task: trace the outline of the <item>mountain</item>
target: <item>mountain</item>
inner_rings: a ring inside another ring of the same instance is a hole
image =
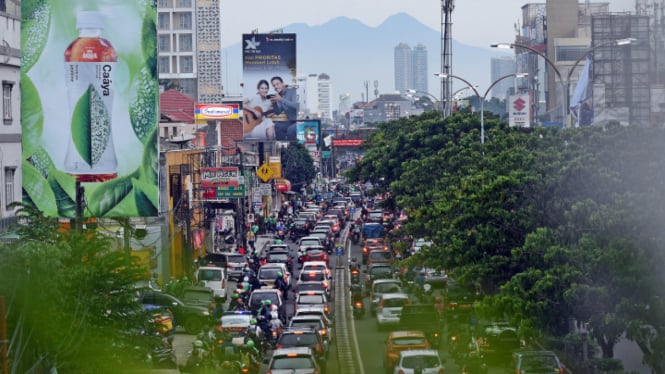
[[[406,13],[400,13],[387,18],[379,27],[370,27],[358,21],[345,17],[334,18],[322,25],[310,26],[303,23],[295,23],[283,28],[283,33],[297,33],[297,64],[298,76],[323,73],[328,74],[332,82],[333,94],[333,110],[338,109],[338,99],[340,94],[350,93],[352,101],[361,101],[365,91],[364,82],[369,81],[369,98],[374,99],[374,82],[377,81],[379,94],[394,93],[394,49],[401,41],[413,47],[420,42],[427,47],[429,77],[428,92],[438,98],[441,91],[440,79],[432,75],[441,70],[441,33],[426,26]],[[482,95],[490,82],[490,58],[499,54],[488,48],[480,48],[462,44],[453,40],[452,48],[453,58],[452,73],[480,87],[478,92]],[[242,44],[239,42],[222,50],[224,69],[224,88],[230,94],[239,93],[242,79]],[[454,80],[453,87],[457,89],[466,87],[460,80]]]

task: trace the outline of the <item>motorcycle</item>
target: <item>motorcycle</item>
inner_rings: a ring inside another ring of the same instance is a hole
[[[356,227],[352,232],[351,240],[353,244],[358,244],[360,240],[360,228],[358,227]]]
[[[359,269],[354,268],[351,272],[351,276],[350,279],[352,284],[360,284],[360,273]]]
[[[353,317],[356,318],[361,318],[363,317],[365,313],[365,309],[364,304],[362,300],[356,300],[353,305]]]
[[[285,229],[281,228],[283,229],[278,229],[276,232],[277,239],[284,240],[286,235],[285,230]]]

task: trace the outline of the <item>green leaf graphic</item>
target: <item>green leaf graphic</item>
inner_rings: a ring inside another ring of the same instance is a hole
[[[146,66],[143,66],[140,71],[137,78],[133,81],[133,91],[136,92],[136,97],[130,106],[130,118],[133,129],[137,137],[141,142],[145,143],[149,133],[158,125],[158,88],[157,81],[151,75]]]
[[[135,179],[132,181],[134,188],[134,194],[136,201],[136,205],[139,216],[157,216],[158,212],[157,208],[159,203],[158,198],[159,194],[158,187],[155,185],[144,183]]]
[[[158,76],[157,73],[157,37],[156,12],[152,7],[148,7],[142,21],[142,51],[145,63],[152,78],[156,80]]]
[[[23,192],[28,196],[30,201],[47,217],[58,217],[58,211],[55,196],[48,182],[32,164],[24,160],[22,164]]]
[[[140,168],[140,180],[144,183],[151,184],[157,186],[158,184],[158,156],[157,133],[158,128],[156,126],[148,136],[144,147],[144,151],[142,161]]]
[[[21,24],[21,69],[24,73],[29,71],[38,60],[46,44],[50,27],[51,17],[51,8],[47,0],[23,0],[21,3],[21,13],[23,17]]]
[[[49,154],[40,146],[26,159],[40,172],[40,173],[44,178],[48,178],[49,172],[53,170],[54,164]]]
[[[76,196],[76,182],[74,177],[56,169],[52,169],[49,173],[48,182],[54,193],[57,203],[58,211],[60,217],[74,218],[76,215],[76,206],[75,202]]]
[[[21,78],[22,92],[21,97],[22,119],[22,139],[23,153],[25,158],[29,157],[41,147],[40,143],[43,130],[43,126],[44,118],[42,105],[39,94],[31,79],[25,74],[21,74]]]
[[[92,217],[101,217],[105,215],[131,193],[133,187],[132,184],[132,175],[117,178],[104,183],[94,190],[86,200]]]
[[[111,136],[111,123],[109,113],[100,95],[92,85],[89,85],[88,89],[79,99],[75,107],[72,120],[72,136],[74,144],[80,156],[88,165],[93,166],[100,160],[109,143]]]

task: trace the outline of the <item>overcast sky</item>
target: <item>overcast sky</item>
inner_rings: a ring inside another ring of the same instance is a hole
[[[240,42],[242,34],[257,29],[261,34],[296,23],[305,23],[311,26],[322,24],[335,17],[344,16],[361,21],[369,26],[377,26],[390,16],[402,12],[408,13],[424,24],[436,30],[441,30],[441,0],[280,0],[261,0],[239,1],[226,0],[222,2],[222,46],[225,47]],[[455,0],[452,17],[453,27],[453,38],[459,42],[470,45],[485,47],[492,43],[513,41],[515,33],[514,25],[521,22],[521,6],[531,2],[522,0]],[[609,0],[611,12],[634,11],[635,0]],[[545,1],[530,1],[536,3]]]

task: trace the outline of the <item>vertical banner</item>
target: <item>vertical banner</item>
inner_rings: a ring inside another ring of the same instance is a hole
[[[156,30],[157,14],[155,1],[149,0],[72,0],[64,2],[49,0],[23,0],[21,4],[21,60],[23,204],[35,207],[45,215],[53,217],[76,217],[76,181],[83,186],[84,215],[88,217],[111,217],[156,216],[158,212],[158,96]]]
[[[530,127],[530,114],[529,95],[514,95],[509,97],[509,126]]]
[[[243,34],[243,132],[245,140],[271,141],[269,140],[292,141],[297,140],[296,131],[296,125],[299,109],[296,82],[296,34]]]
[[[298,143],[308,145],[315,145],[317,149],[320,144],[320,120],[302,120],[297,122],[296,129],[296,136]]]

